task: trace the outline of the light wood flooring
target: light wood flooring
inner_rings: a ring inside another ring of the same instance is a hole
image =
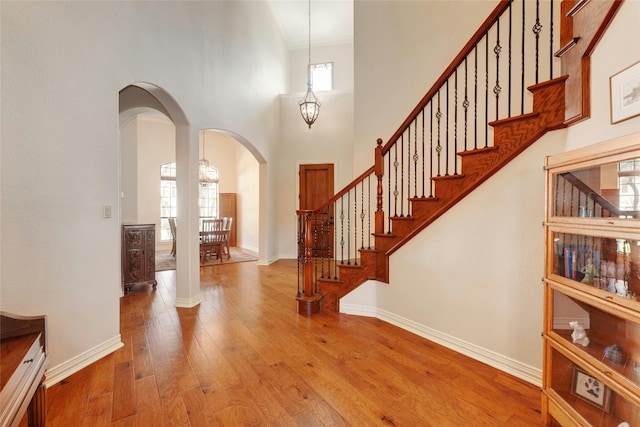
[[[347,426],[541,426],[540,389],[377,319],[339,314],[320,314],[307,318],[296,314],[296,261],[284,260],[269,266],[259,266],[251,262],[201,268],[202,303],[193,309],[177,309],[173,306],[175,271],[157,272],[157,291],[147,287],[134,287],[133,292],[121,298],[121,330],[124,347],[50,388],[47,397],[47,423],[48,427],[103,426]]]

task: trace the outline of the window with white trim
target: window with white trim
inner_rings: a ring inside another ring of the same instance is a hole
[[[312,89],[314,92],[325,91],[329,91],[333,90],[333,62],[324,63],[312,64],[309,65],[309,72],[310,80],[312,84]]]
[[[172,241],[170,227],[168,221],[168,217],[176,217],[177,213],[176,169],[176,162],[161,164],[160,183],[160,241]],[[218,217],[219,207],[219,194],[218,171],[216,168],[209,166],[209,176],[215,178],[211,181],[206,183],[202,182],[199,186],[199,214],[200,218],[213,218]]]

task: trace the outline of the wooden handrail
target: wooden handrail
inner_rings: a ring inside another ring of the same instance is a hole
[[[365,178],[374,173],[375,169],[375,166],[372,166],[356,178],[349,184],[337,193],[326,202],[312,212],[317,213],[324,211],[333,203],[338,200],[363,181]]]

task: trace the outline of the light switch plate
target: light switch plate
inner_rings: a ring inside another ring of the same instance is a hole
[[[112,214],[112,206],[107,204],[103,206],[103,217],[106,218],[111,218]]]

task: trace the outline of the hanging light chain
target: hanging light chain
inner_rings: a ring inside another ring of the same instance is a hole
[[[308,20],[309,18],[308,27],[308,66],[307,71],[308,77],[307,86],[307,91],[305,97],[299,102],[300,112],[304,120],[308,124],[309,130],[318,116],[321,104],[315,95],[312,90],[311,61],[311,0],[308,0]]]

